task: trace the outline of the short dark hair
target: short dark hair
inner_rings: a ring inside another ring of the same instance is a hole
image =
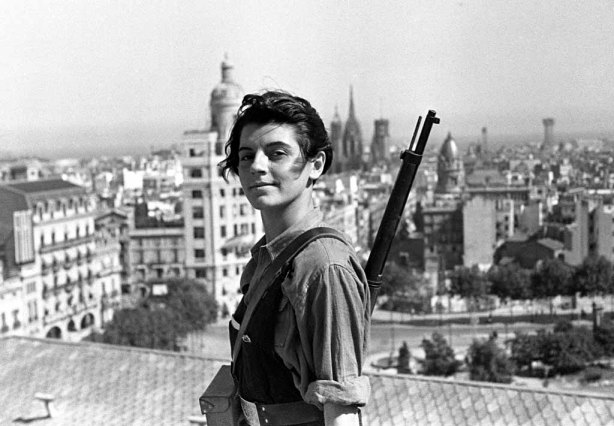
[[[324,125],[318,113],[306,99],[281,91],[267,91],[260,94],[249,94],[245,96],[239,109],[228,140],[225,146],[226,158],[219,164],[225,177],[231,172],[238,176],[240,136],[243,129],[247,124],[256,124],[263,125],[271,123],[286,124],[293,126],[296,132],[299,145],[302,152],[306,159],[314,159],[318,152],[325,152],[326,158],[322,174],[328,170],[332,162],[333,156],[332,145]]]

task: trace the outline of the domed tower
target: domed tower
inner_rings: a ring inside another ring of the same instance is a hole
[[[437,193],[456,193],[460,192],[464,183],[464,169],[462,160],[456,143],[449,132],[440,150],[438,161],[438,180],[436,190]]]
[[[344,169],[357,170],[361,168],[362,152],[362,135],[359,123],[355,115],[353,96],[353,89],[350,85],[350,94],[349,115],[345,127],[342,144],[342,152],[347,153],[346,157],[348,162],[348,166]]]
[[[225,57],[221,64],[221,74],[222,80],[214,88],[211,93],[210,103],[211,119],[211,131],[215,131],[218,135],[215,147],[216,155],[222,155],[224,146],[228,138],[230,130],[241,102],[244,95],[243,88],[234,81],[233,72],[234,67],[225,55]]]
[[[334,156],[334,160],[332,166],[333,167],[332,171],[338,173],[342,171],[344,162],[347,155],[343,152],[342,139],[342,123],[341,119],[339,115],[337,106],[335,106],[335,112],[332,120],[330,126],[329,136],[333,149]]]

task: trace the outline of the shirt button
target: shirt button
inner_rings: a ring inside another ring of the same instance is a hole
[[[251,343],[251,340],[248,335],[247,336],[246,334],[242,336],[242,341],[245,343]]]

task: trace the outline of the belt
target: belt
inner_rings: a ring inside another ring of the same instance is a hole
[[[323,412],[313,405],[302,401],[288,403],[272,404],[265,404],[253,403],[240,398],[242,409],[247,421],[250,426],[299,425],[305,423],[324,421]]]

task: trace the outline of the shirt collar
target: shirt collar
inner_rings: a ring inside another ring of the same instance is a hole
[[[313,227],[322,222],[323,215],[318,207],[313,207],[301,220],[294,224],[268,243],[266,241],[266,236],[263,236],[251,249],[252,256],[255,257],[260,249],[263,248],[267,250],[271,259],[271,260],[278,256],[281,252],[292,240],[305,231]]]

